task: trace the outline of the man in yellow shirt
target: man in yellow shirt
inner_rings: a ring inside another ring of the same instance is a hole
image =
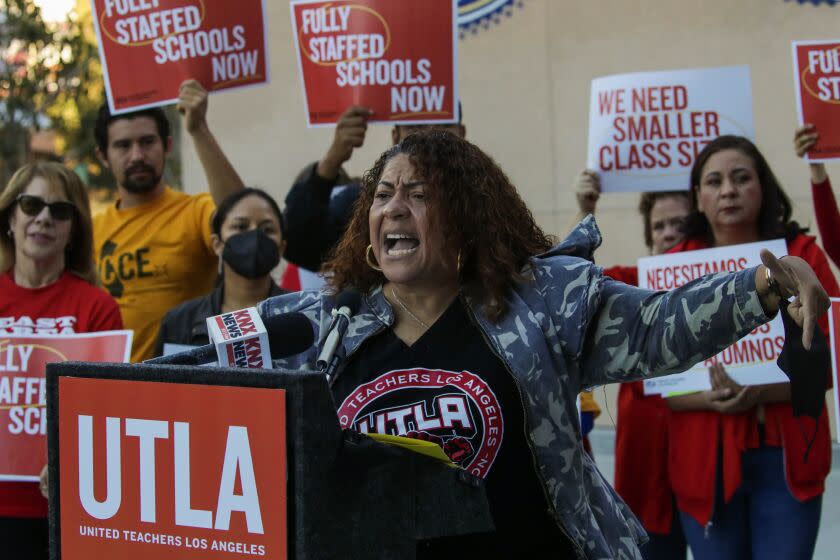
[[[95,129],[99,156],[116,177],[118,198],[115,204],[93,217],[95,257],[103,286],[118,301],[125,326],[135,332],[131,361],[140,361],[151,357],[162,318],[169,309],[185,301],[209,293],[215,283],[218,260],[211,246],[210,220],[217,203],[243,187],[243,183],[217,143],[206,122],[207,93],[198,82],[189,79],[180,86],[178,108],[183,116],[184,128],[192,138],[209,186],[209,193],[189,195],[170,189],[163,180],[165,163],[172,146],[168,120],[160,107],[111,116],[106,103],[100,110]]]

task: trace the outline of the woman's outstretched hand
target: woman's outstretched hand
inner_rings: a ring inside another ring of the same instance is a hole
[[[763,265],[756,273],[756,287],[766,311],[771,312],[777,311],[782,299],[795,298],[788,306],[788,313],[798,326],[803,327],[802,344],[806,349],[810,349],[814,332],[817,327],[817,319],[830,308],[830,299],[811,267],[803,259],[790,255],[778,260],[769,250],[763,249],[760,254]],[[767,281],[765,267],[769,271],[778,288],[779,293],[775,295]]]

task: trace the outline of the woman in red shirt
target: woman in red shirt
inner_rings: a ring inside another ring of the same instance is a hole
[[[37,163],[27,165],[18,170],[0,195],[0,336],[11,334],[62,334],[122,329],[122,322],[116,302],[97,286],[92,244],[92,228],[87,193],[79,177],[72,171],[57,163]],[[0,540],[3,544],[3,557],[33,559],[48,558],[47,503],[35,482],[0,482]],[[2,453],[15,453],[4,448]]]
[[[792,417],[789,383],[740,387],[728,376],[721,365],[709,368],[714,390],[667,399],[673,411],[669,426],[669,475],[687,540],[695,560],[729,560],[785,558],[807,559],[812,556],[820,520],[823,483],[830,469],[830,437],[826,410],[815,424],[809,419]],[[674,252],[784,238],[790,255],[802,257],[813,268],[829,295],[836,296],[839,290],[827,260],[811,236],[804,235],[797,223],[791,220],[791,204],[760,152],[747,138],[724,135],[708,144],[695,161],[691,174],[693,212],[688,223],[686,240],[674,248]],[[807,442],[803,434],[815,431],[815,441],[805,461]]]

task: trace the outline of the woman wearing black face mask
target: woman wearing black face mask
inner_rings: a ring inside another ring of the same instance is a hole
[[[230,311],[250,307],[269,297],[288,293],[276,285],[269,273],[279,262],[286,244],[283,238],[282,213],[272,197],[260,189],[245,188],[224,200],[217,209],[212,222],[214,252],[220,257],[220,283],[210,294],[184,303],[170,310],[164,317],[156,347],[156,355],[162,355],[164,344],[203,345],[209,342],[206,326],[206,318]]]

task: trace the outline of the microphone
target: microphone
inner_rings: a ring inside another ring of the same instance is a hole
[[[316,361],[316,367],[326,375],[328,382],[333,377],[343,356],[337,351],[347,330],[351,318],[359,309],[361,302],[361,295],[356,289],[347,289],[338,295],[333,312],[333,316],[323,348]]]
[[[261,357],[264,346],[270,349],[270,359],[280,359],[300,353],[310,348],[314,341],[314,333],[311,323],[302,313],[294,312],[269,317],[264,320],[263,330],[266,335],[266,342],[259,347]],[[232,339],[219,343],[212,343],[180,353],[158,357],[143,362],[149,364],[192,365],[199,365],[218,360],[221,366],[239,367],[235,358],[232,362],[227,359],[229,349],[234,358],[241,356],[234,347],[237,339]],[[233,314],[224,314],[207,319],[214,321]],[[243,346],[246,356],[248,356],[247,347]],[[271,368],[271,362],[267,361],[267,367]],[[216,350],[222,350],[221,354]]]

